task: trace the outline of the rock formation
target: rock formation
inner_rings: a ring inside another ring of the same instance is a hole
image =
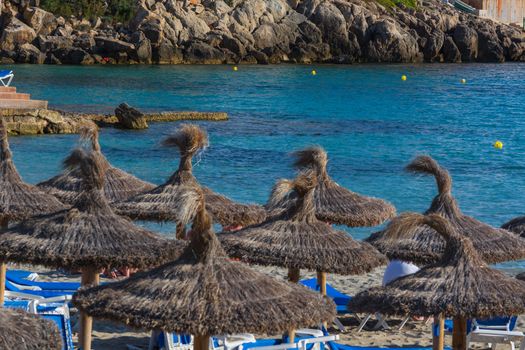
[[[167,64],[190,63],[216,64],[225,63],[277,63],[281,62],[302,63],[322,62],[339,63],[368,62],[497,62],[525,60],[525,39],[521,31],[513,27],[459,12],[449,5],[436,0],[422,0],[417,9],[399,7],[388,9],[373,1],[355,0],[139,0],[134,18],[125,25],[108,21],[58,17],[37,7],[28,5],[32,1],[13,0],[5,2],[1,17],[0,56],[3,63],[22,62],[26,63],[109,64],[150,63]]]

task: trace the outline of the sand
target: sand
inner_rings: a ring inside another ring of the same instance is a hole
[[[431,322],[409,320],[402,330],[398,329],[402,319],[394,317],[388,317],[386,321],[390,327],[389,329],[373,330],[376,323],[375,319],[369,321],[363,331],[357,333],[357,328],[360,320],[354,315],[349,314],[338,317],[347,330],[341,331],[333,327],[329,329],[331,334],[339,334],[340,342],[357,346],[392,347],[426,347],[432,345],[431,336]],[[147,349],[149,340],[149,332],[131,329],[123,325],[95,319],[93,335],[93,350]],[[381,284],[384,268],[379,268],[367,274],[359,276],[350,276],[328,275],[327,282],[341,291],[350,295],[355,295],[358,291]],[[81,276],[68,274],[58,271],[50,271],[45,269],[23,266],[13,266],[13,268],[26,268],[39,273],[39,280],[79,281]],[[253,266],[258,270],[278,278],[284,278],[287,270],[274,267],[263,267]],[[77,340],[78,324],[78,313],[72,309],[72,323],[75,344]],[[472,348],[481,349],[490,349],[486,344],[473,344]],[[302,272],[301,278],[307,278],[315,277],[315,273]],[[518,329],[523,329],[525,323],[519,318]],[[447,335],[445,344],[451,344],[451,338]],[[500,345],[501,349],[509,345]],[[105,278],[101,281],[110,281]],[[358,315],[362,318],[365,315]]]

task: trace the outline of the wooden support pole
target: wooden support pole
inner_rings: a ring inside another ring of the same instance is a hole
[[[194,335],[194,350],[209,350],[210,336],[208,335]]]
[[[295,329],[291,329],[288,331],[288,335],[289,341],[287,341],[291,344],[293,344],[295,341],[296,330]]]
[[[435,316],[434,317],[434,327],[438,327],[438,333],[437,335],[433,334],[433,350],[443,350],[444,348],[444,323],[445,319],[443,315],[444,314],[439,314]]]
[[[453,335],[452,344],[453,350],[466,350],[467,323],[466,318],[462,317],[455,317],[453,321]]]
[[[326,284],[326,277],[327,277],[326,273],[321,271],[317,271],[317,284],[319,285],[320,291],[321,294],[326,296],[327,295]]]
[[[6,276],[7,266],[5,262],[0,262],[0,307],[3,307],[5,298],[5,292]],[[6,219],[2,219],[4,220],[0,220],[0,231],[3,232],[8,229],[8,220]]]
[[[79,338],[80,348],[83,350],[91,350],[91,338],[93,322],[93,318],[82,312],[80,314],[80,327]],[[90,267],[82,268],[81,282],[81,286],[95,286],[99,284],[99,271],[96,269]]]
[[[289,268],[288,271],[288,278],[290,282],[294,283],[298,283],[300,279],[300,270],[295,268]]]

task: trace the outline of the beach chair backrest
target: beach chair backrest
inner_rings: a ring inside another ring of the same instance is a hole
[[[261,346],[257,346],[255,342],[253,345],[254,346],[250,346],[252,343],[247,343],[249,344],[240,345],[238,349],[241,350],[253,349],[260,350],[299,350],[299,343],[284,343],[275,345]]]
[[[517,320],[517,316],[503,316],[501,317],[495,317],[488,319],[473,319],[473,326],[475,330],[484,329],[513,331],[516,326]]]
[[[304,350],[317,349],[321,350],[325,349],[325,348],[329,342],[334,342],[339,339],[339,335],[332,335],[328,336],[318,337],[313,338],[300,340],[298,343],[298,347],[300,350]]]

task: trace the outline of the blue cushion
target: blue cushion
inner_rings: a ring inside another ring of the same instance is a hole
[[[0,70],[0,78],[3,78],[11,74],[12,74],[12,70]]]
[[[76,282],[43,282],[31,281],[26,278],[32,273],[24,270],[8,270],[6,273],[6,277],[9,281],[20,285],[29,286],[35,286],[40,288],[43,290],[60,290],[75,291],[80,288],[80,283]]]

